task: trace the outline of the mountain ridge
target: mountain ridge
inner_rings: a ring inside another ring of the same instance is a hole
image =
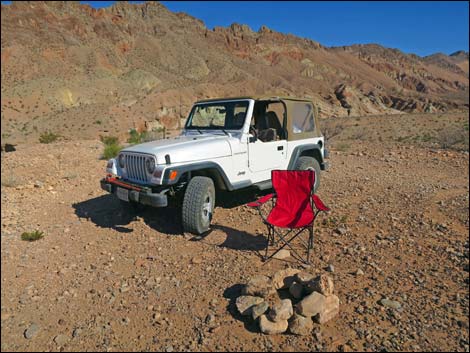
[[[235,23],[227,27],[207,28],[202,20],[181,12],[173,13],[160,3],[150,2],[142,4],[116,3],[109,7],[97,9],[78,2],[14,2],[10,5],[2,5],[1,23],[2,39],[2,131],[17,139],[34,138],[47,127],[68,136],[79,130],[78,134],[90,137],[103,133],[118,133],[152,120],[169,128],[177,128],[192,103],[195,99],[239,95],[266,94],[302,96],[315,100],[320,105],[322,117],[411,112],[436,112],[468,108],[468,53],[460,51],[444,56],[438,53],[423,58],[376,44],[360,44],[338,47],[327,47],[311,39],[278,32],[261,25],[257,32],[246,25]]]

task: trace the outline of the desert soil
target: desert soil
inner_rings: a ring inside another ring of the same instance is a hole
[[[277,269],[300,266],[292,260],[262,262],[259,255],[263,251],[266,233],[260,218],[243,204],[257,196],[252,192],[219,196],[220,204],[215,213],[213,231],[203,238],[182,233],[178,211],[174,209],[148,209],[136,212],[122,206],[115,197],[100,190],[99,181],[104,174],[105,162],[100,159],[103,147],[101,142],[92,140],[66,141],[49,144],[19,144],[15,152],[2,154],[1,221],[1,349],[18,351],[47,350],[99,350],[228,351],[407,350],[469,350],[469,221],[468,204],[469,162],[468,149],[445,149],[431,138],[440,124],[468,129],[468,112],[464,114],[349,118],[324,124],[331,136],[330,169],[322,175],[319,195],[332,210],[318,217],[312,271],[322,274],[329,264],[340,302],[340,315],[324,325],[316,324],[311,335],[302,337],[287,334],[268,336],[259,332],[257,325],[237,313],[234,303],[243,283],[256,274],[272,275]],[[34,242],[21,241],[21,233],[37,229],[44,232],[46,237]],[[399,302],[400,308],[386,307],[379,303],[384,298]]]

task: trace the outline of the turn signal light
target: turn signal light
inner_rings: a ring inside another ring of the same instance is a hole
[[[177,177],[178,173],[176,170],[172,170],[169,175],[169,180],[171,181],[175,179]]]

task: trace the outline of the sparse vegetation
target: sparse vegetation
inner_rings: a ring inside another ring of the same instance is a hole
[[[323,134],[326,140],[328,141],[335,137],[336,136],[337,136],[346,128],[341,124],[335,124],[337,125],[329,126],[324,126],[322,129]]]
[[[436,139],[440,147],[444,149],[459,149],[456,147],[460,144],[463,149],[468,150],[469,146],[469,137],[468,132],[462,130],[457,128],[450,129],[445,129],[439,133]]]
[[[142,142],[142,138],[144,138],[146,133],[147,132],[143,132],[139,133],[136,129],[131,129],[129,132],[129,137],[127,142],[128,142],[131,144],[138,144]]]
[[[60,135],[54,133],[49,131],[46,132],[41,134],[39,138],[39,142],[42,143],[46,144],[55,142],[56,141],[57,141],[60,136]]]
[[[339,143],[335,146],[337,151],[345,152],[349,150],[350,148],[350,144],[342,142],[343,143]]]
[[[2,176],[1,185],[7,187],[15,187],[20,185],[20,181],[15,175],[10,173],[8,176]]]
[[[123,147],[119,144],[119,141],[117,137],[111,136],[101,136],[100,138],[104,145],[103,157],[101,158],[106,159],[110,159],[116,157],[119,152]]]
[[[23,232],[21,235],[21,239],[25,241],[30,241],[28,242],[36,241],[44,237],[44,232],[37,230],[30,232]]]

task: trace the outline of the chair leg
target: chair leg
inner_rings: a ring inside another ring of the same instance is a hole
[[[310,255],[310,251],[313,247],[313,227],[309,229],[309,237],[307,251],[307,263],[310,264],[310,260],[309,259]]]
[[[272,228],[268,225],[267,224],[268,231],[268,235],[266,245],[265,254],[263,259],[265,262],[268,258],[269,245],[271,244],[272,246],[273,239]]]

